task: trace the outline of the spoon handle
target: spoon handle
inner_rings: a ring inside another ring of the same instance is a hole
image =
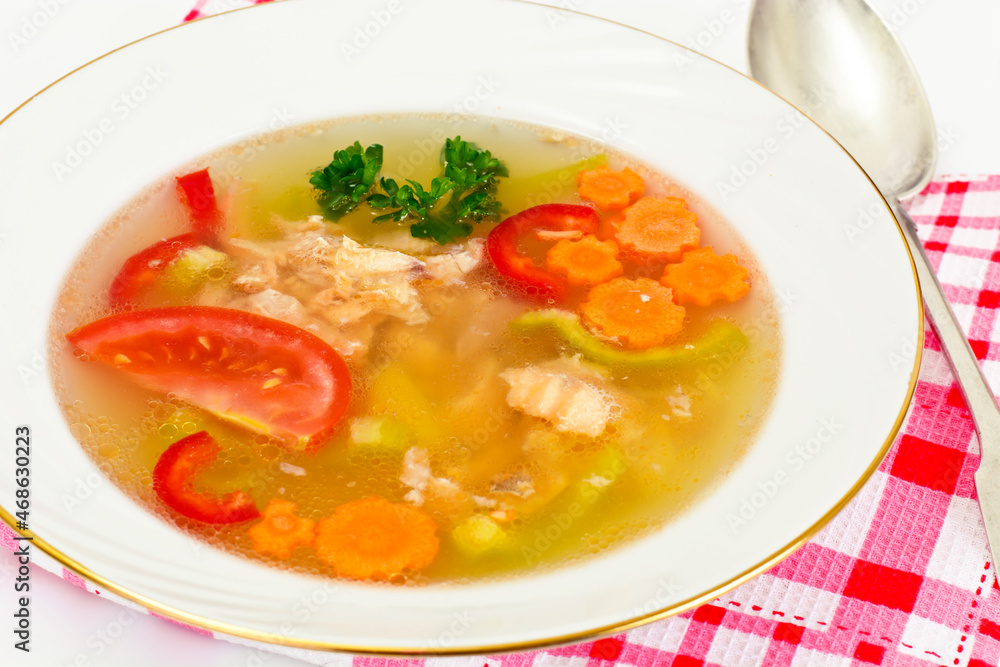
[[[975,477],[977,491],[989,542],[993,551],[1000,547],[1000,409],[969,343],[952,310],[916,232],[916,225],[893,197],[891,204],[894,212],[899,220],[911,252],[919,279],[925,308],[958,381],[959,388],[965,400],[980,442],[981,458]]]

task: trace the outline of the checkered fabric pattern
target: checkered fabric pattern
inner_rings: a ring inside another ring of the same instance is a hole
[[[762,575],[702,607],[612,638],[545,651],[486,657],[394,660],[327,654],[224,638],[254,647],[283,653],[314,664],[360,667],[522,667],[652,665],[683,667],[839,667],[877,665],[888,667],[984,667],[1000,664],[1000,588],[994,575],[972,479],[980,454],[971,421],[935,335],[928,329],[922,366],[908,420],[885,460],[855,499],[823,530],[795,554]],[[933,264],[995,392],[1000,382],[1000,176],[940,178],[907,204]],[[95,587],[44,554],[36,554],[35,565],[61,575],[66,581],[143,612],[135,604]],[[199,0],[184,21],[269,0]],[[13,530],[0,522],[0,544],[14,551]],[[188,626],[193,632],[212,633]]]

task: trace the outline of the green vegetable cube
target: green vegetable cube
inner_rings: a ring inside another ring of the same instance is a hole
[[[471,556],[480,556],[504,546],[508,540],[507,532],[489,517],[481,514],[476,514],[463,521],[452,530],[452,537],[457,547],[465,554]]]
[[[228,256],[205,245],[201,245],[183,252],[166,270],[165,277],[168,284],[183,291],[189,291],[199,287],[213,277],[218,278],[223,276],[228,266],[229,260]]]
[[[351,441],[355,445],[367,448],[374,448],[387,451],[399,451],[407,447],[407,430],[403,425],[392,419],[385,417],[366,416],[355,419],[350,426]]]

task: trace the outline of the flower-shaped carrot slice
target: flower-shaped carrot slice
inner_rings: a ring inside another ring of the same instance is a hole
[[[546,256],[546,265],[549,270],[566,276],[569,284],[596,284],[604,282],[621,275],[624,270],[622,264],[617,260],[618,246],[612,241],[601,241],[594,236],[588,235],[576,241],[563,239],[550,248]]]
[[[577,176],[578,190],[580,196],[595,203],[598,208],[605,210],[621,210],[643,195],[645,184],[642,178],[632,170],[626,167],[620,171],[612,171],[604,164],[592,170],[578,172]]]
[[[614,221],[615,237],[622,249],[637,256],[677,262],[685,251],[696,248],[700,241],[700,231],[697,226],[697,215],[686,208],[686,200],[676,197],[658,198],[644,197],[625,210],[622,218]]]
[[[691,303],[706,307],[717,301],[736,301],[746,294],[750,287],[747,269],[739,265],[737,257],[732,254],[716,255],[711,247],[705,247],[684,253],[682,262],[668,266],[660,282],[673,290],[677,302],[684,304]]]
[[[316,548],[318,557],[333,566],[339,575],[356,579],[387,580],[394,575],[419,570],[430,564],[437,554],[439,546],[434,520],[422,510],[406,504],[394,504],[382,497],[372,496],[341,505],[335,509],[333,515],[319,522]]]
[[[605,335],[616,339],[629,348],[644,349],[661,345],[682,330],[686,309],[674,303],[672,290],[646,277],[633,280],[617,278],[593,288],[581,308],[584,320]]]
[[[285,559],[289,558],[297,547],[310,545],[315,539],[314,529],[315,523],[312,519],[297,517],[294,513],[295,503],[279,499],[272,499],[263,513],[263,519],[248,530],[249,534],[257,551]]]

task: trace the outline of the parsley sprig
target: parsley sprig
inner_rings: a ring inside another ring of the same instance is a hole
[[[334,222],[363,202],[376,211],[386,211],[372,218],[375,223],[390,221],[409,223],[411,235],[417,238],[429,238],[444,244],[469,236],[475,222],[497,219],[501,208],[496,193],[498,179],[509,174],[503,162],[459,137],[446,140],[441,155],[442,174],[432,180],[429,189],[409,178],[403,186],[389,178],[376,179],[382,167],[383,146],[374,143],[363,151],[359,142],[343,150],[335,152],[333,161],[327,167],[313,173],[310,182],[317,190],[326,216]]]
[[[353,145],[335,152],[331,163],[322,169],[312,173],[310,182],[319,192],[319,200],[326,217],[335,221],[356,208],[370,191],[381,168],[383,157],[383,146],[376,144],[371,145],[366,149],[362,149],[361,143],[356,141]]]

